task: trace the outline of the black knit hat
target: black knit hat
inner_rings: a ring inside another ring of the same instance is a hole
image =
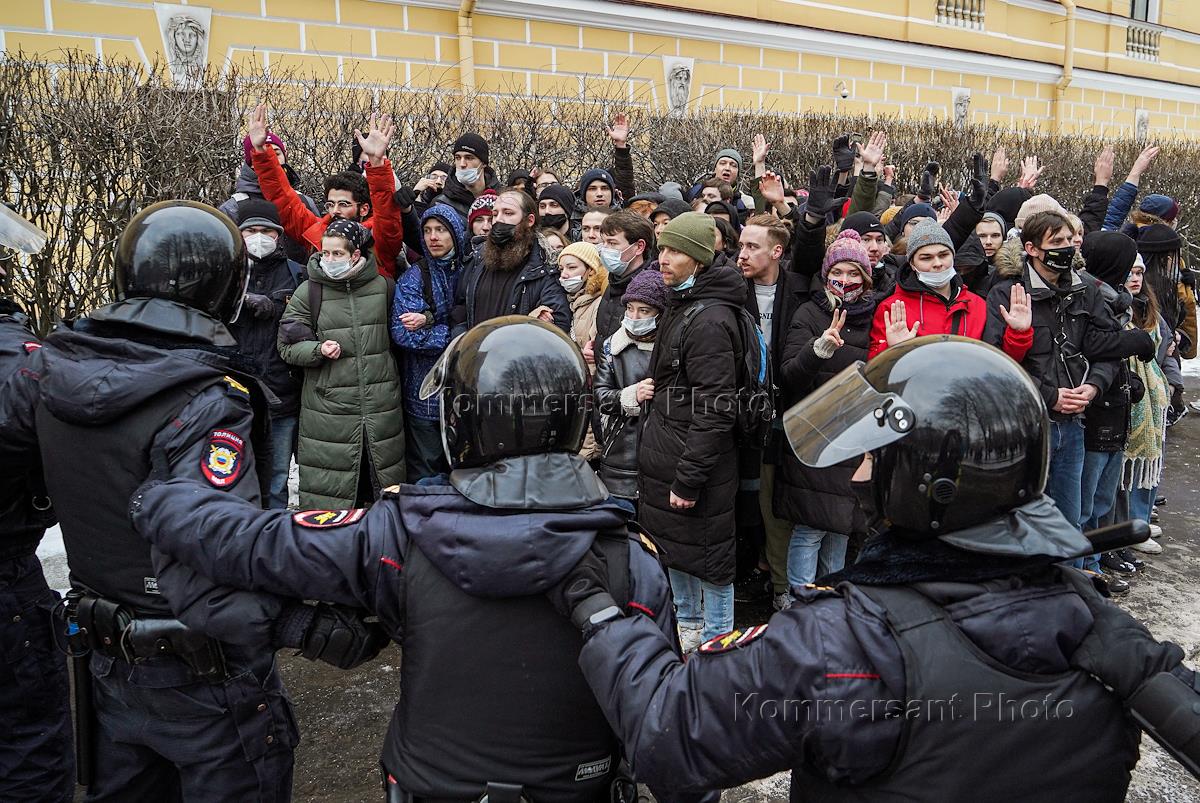
[[[548,185],[542,189],[538,196],[538,201],[547,200],[552,200],[558,202],[566,214],[570,215],[575,207],[576,196],[567,188],[561,185]]]
[[[861,211],[852,214],[843,219],[839,231],[854,230],[861,236],[870,233],[885,234],[885,230],[878,217],[871,212]]]
[[[255,226],[271,228],[281,233],[284,231],[278,209],[274,203],[260,198],[248,198],[237,203],[237,222],[240,230]]]
[[[1179,250],[1182,246],[1182,242],[1178,234],[1171,227],[1164,224],[1153,224],[1141,228],[1138,232],[1137,243],[1138,251],[1143,255],[1167,253]]]
[[[478,158],[485,164],[489,164],[489,147],[487,142],[479,135],[473,132],[469,132],[462,135],[457,139],[452,148],[452,153],[455,154],[462,152],[470,153]]]

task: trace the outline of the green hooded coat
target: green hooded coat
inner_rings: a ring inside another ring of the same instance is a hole
[[[322,284],[321,304],[315,333],[312,327],[308,281],[298,287],[287,306],[280,324],[279,349],[285,362],[305,369],[299,423],[300,506],[307,509],[340,509],[353,507],[359,480],[364,435],[374,473],[372,483],[376,490],[405,481],[405,452],[400,376],[390,348],[388,281],[378,274],[373,253],[359,271],[344,281],[331,280],[321,268],[319,254],[314,254],[307,265],[309,280]],[[338,360],[327,359],[319,349],[324,340],[336,340],[343,349]]]

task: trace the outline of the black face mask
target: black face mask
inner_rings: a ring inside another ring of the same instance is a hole
[[[1060,273],[1065,273],[1071,270],[1076,250],[1074,246],[1065,246],[1060,248],[1048,249],[1044,249],[1044,253],[1043,262],[1052,269]]]
[[[517,228],[515,224],[501,223],[494,223],[488,235],[489,241],[498,247],[502,247],[510,243],[513,239]]]
[[[542,216],[541,220],[545,227],[557,229],[566,223],[568,219],[566,214],[547,214]]]

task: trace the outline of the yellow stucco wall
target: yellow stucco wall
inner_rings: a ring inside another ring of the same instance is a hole
[[[531,1],[483,0],[473,19],[476,85],[484,92],[528,92],[567,98],[595,92],[636,104],[665,105],[663,56],[693,57],[692,105],[707,107],[744,107],[777,113],[819,110],[908,117],[951,116],[953,88],[970,88],[973,122],[1050,127],[1066,23],[1059,4],[1042,0],[987,0],[983,31],[937,23],[937,0],[837,0],[836,4],[814,0],[659,0],[655,3],[623,4],[576,0],[574,7]],[[459,85],[458,3],[433,0],[423,7],[379,0],[198,0],[190,5],[213,9],[208,61],[273,69],[297,67],[324,76],[416,88]],[[1139,109],[1147,113],[1151,136],[1200,136],[1200,1],[1161,0],[1159,60],[1126,57],[1126,20],[1107,16],[1128,14],[1129,0],[1081,0],[1076,35],[1076,79],[1066,92],[1062,113],[1065,131],[1131,136]],[[105,57],[127,57],[148,63],[163,52],[154,4],[137,0],[19,0],[0,7],[0,45],[4,51],[53,55],[63,48],[76,48]]]

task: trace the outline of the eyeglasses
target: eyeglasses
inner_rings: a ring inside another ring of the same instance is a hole
[[[347,210],[357,205],[354,201],[340,200],[338,201],[327,201],[324,203],[324,207],[327,211],[331,211],[335,209],[340,210]]]
[[[542,188],[550,186],[556,186],[561,183],[557,181],[538,181],[535,186],[538,188]]]

